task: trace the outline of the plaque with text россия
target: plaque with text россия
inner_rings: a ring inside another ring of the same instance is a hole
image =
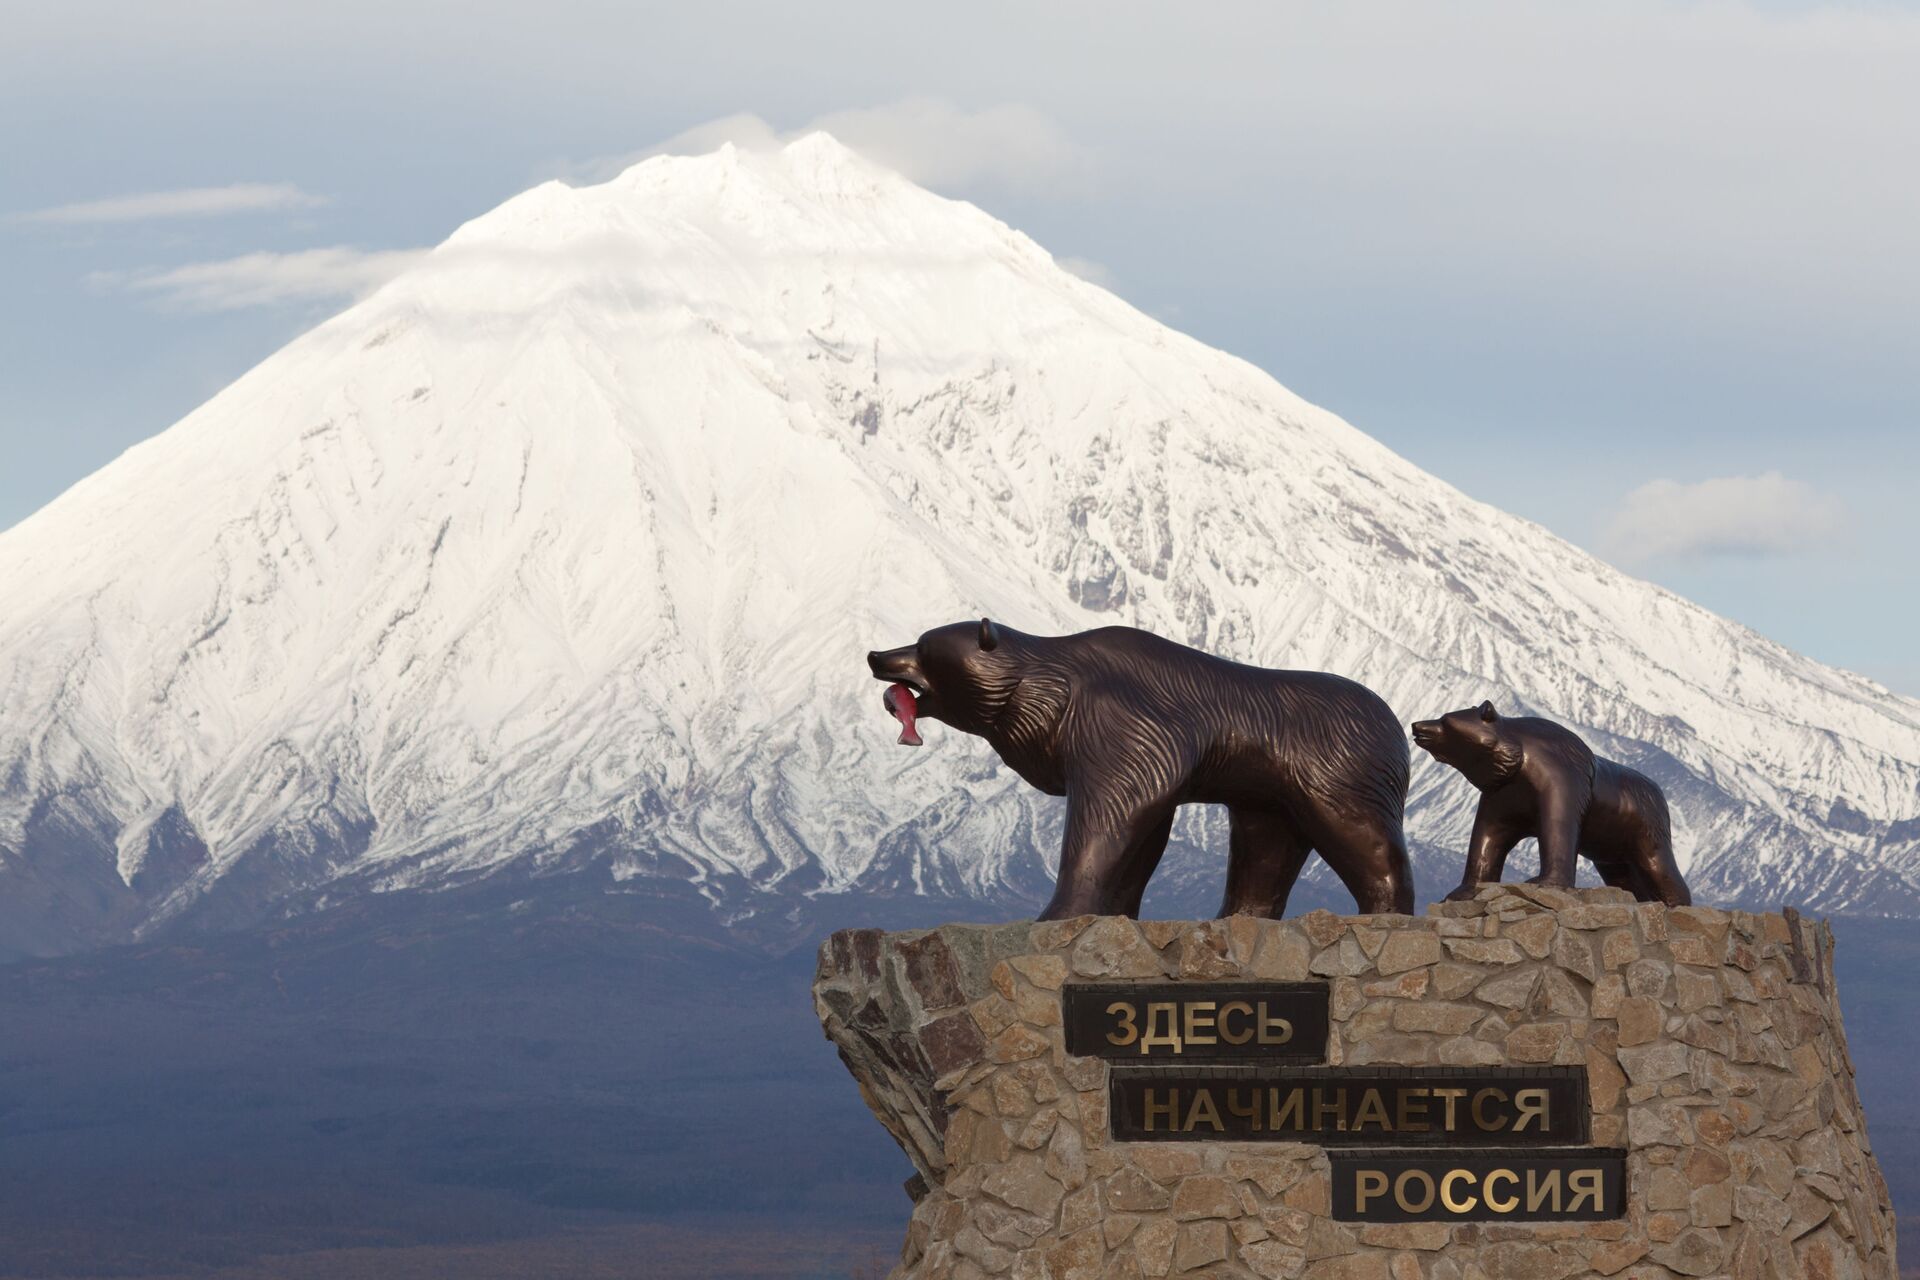
[[[1387,1150],[1331,1151],[1332,1213],[1334,1220],[1385,1223],[1493,1221],[1524,1222],[1605,1220],[1624,1216],[1625,1151],[1617,1149],[1582,1148],[1573,1150],[1505,1149],[1427,1151]]]
[[[1263,1060],[1324,1061],[1329,1024],[1328,984],[1285,982],[1067,984],[1061,993],[1066,1052],[1120,1061]]]
[[[1491,1068],[1416,1067],[1186,1066],[1113,1067],[1109,1077],[1111,1135],[1132,1141],[1188,1141],[1205,1140],[1307,1142],[1325,1146],[1487,1145],[1577,1145],[1589,1140],[1590,1110],[1584,1069],[1568,1067]]]

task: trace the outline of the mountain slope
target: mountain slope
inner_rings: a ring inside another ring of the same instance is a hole
[[[977,742],[934,727],[922,752],[899,751],[859,655],[941,622],[988,612],[1032,632],[1131,622],[1246,661],[1339,671],[1373,686],[1407,719],[1486,698],[1567,721],[1668,787],[1683,861],[1700,897],[1795,902],[1814,909],[1920,914],[1920,704],[1792,653],[1450,488],[1244,363],[1171,331],[1057,267],[1040,247],[971,206],[930,195],[817,134],[776,153],[652,159],[598,188],[543,184],[461,228],[414,270],[276,354],[186,418],[0,537],[0,949],[55,952],[185,922],[228,924],[365,892],[605,864],[618,876],[689,880],[727,916],[783,910],[817,892],[926,893],[1037,907],[1058,829],[1058,803],[1029,793]],[[1456,873],[1474,793],[1426,763],[1416,771],[1410,823],[1430,895]],[[1167,874],[1218,891],[1206,817],[1194,815]]]

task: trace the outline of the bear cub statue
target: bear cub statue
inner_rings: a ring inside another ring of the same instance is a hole
[[[1280,917],[1309,852],[1317,851],[1347,886],[1363,913],[1412,912],[1413,890],[1402,824],[1410,755],[1400,724],[1380,697],[1354,682],[1329,673],[1271,670],[1231,662],[1136,629],[1114,626],[1061,637],[1033,636],[984,620],[935,628],[910,645],[867,655],[872,675],[889,684],[882,703],[901,724],[900,744],[919,746],[918,717],[984,737],[1008,766],[1044,793],[1067,797],[1067,813],[1056,890],[1040,920],[1091,914],[1137,916],[1145,888],[1164,851],[1177,806],[1191,802],[1226,805],[1232,830],[1222,913]]]
[[[1447,899],[1471,899],[1482,885],[1499,881],[1509,852],[1522,838],[1538,838],[1542,873],[1528,882],[1563,888],[1573,887],[1577,853],[1590,859],[1606,885],[1628,889],[1638,900],[1684,907],[1692,901],[1672,854],[1668,806],[1658,786],[1638,771],[1598,756],[1572,731],[1542,718],[1500,716],[1490,701],[1412,725],[1413,742],[1441,762],[1459,771],[1481,792],[1462,881]]]

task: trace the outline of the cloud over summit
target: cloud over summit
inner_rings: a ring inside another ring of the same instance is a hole
[[[1049,115],[1024,104],[1006,103],[969,111],[943,99],[915,96],[875,106],[837,110],[818,115],[793,129],[780,130],[756,113],[740,112],[703,122],[637,152],[590,161],[578,167],[577,177],[599,182],[652,155],[701,155],[729,142],[748,150],[772,150],[813,132],[824,131],[851,148],[919,184],[949,194],[975,185],[1044,196],[1081,188],[1091,175],[1091,157]]]
[[[124,289],[188,311],[222,311],[356,297],[369,293],[421,259],[425,250],[368,251],[338,246],[284,253],[253,252],[226,259],[128,273],[98,272],[88,278],[96,287]]]

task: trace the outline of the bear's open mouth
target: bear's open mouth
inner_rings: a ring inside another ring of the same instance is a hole
[[[918,710],[913,686],[902,680],[889,685],[883,696],[883,707],[899,721],[902,728],[897,744],[919,746],[924,744],[917,732],[916,721]]]

